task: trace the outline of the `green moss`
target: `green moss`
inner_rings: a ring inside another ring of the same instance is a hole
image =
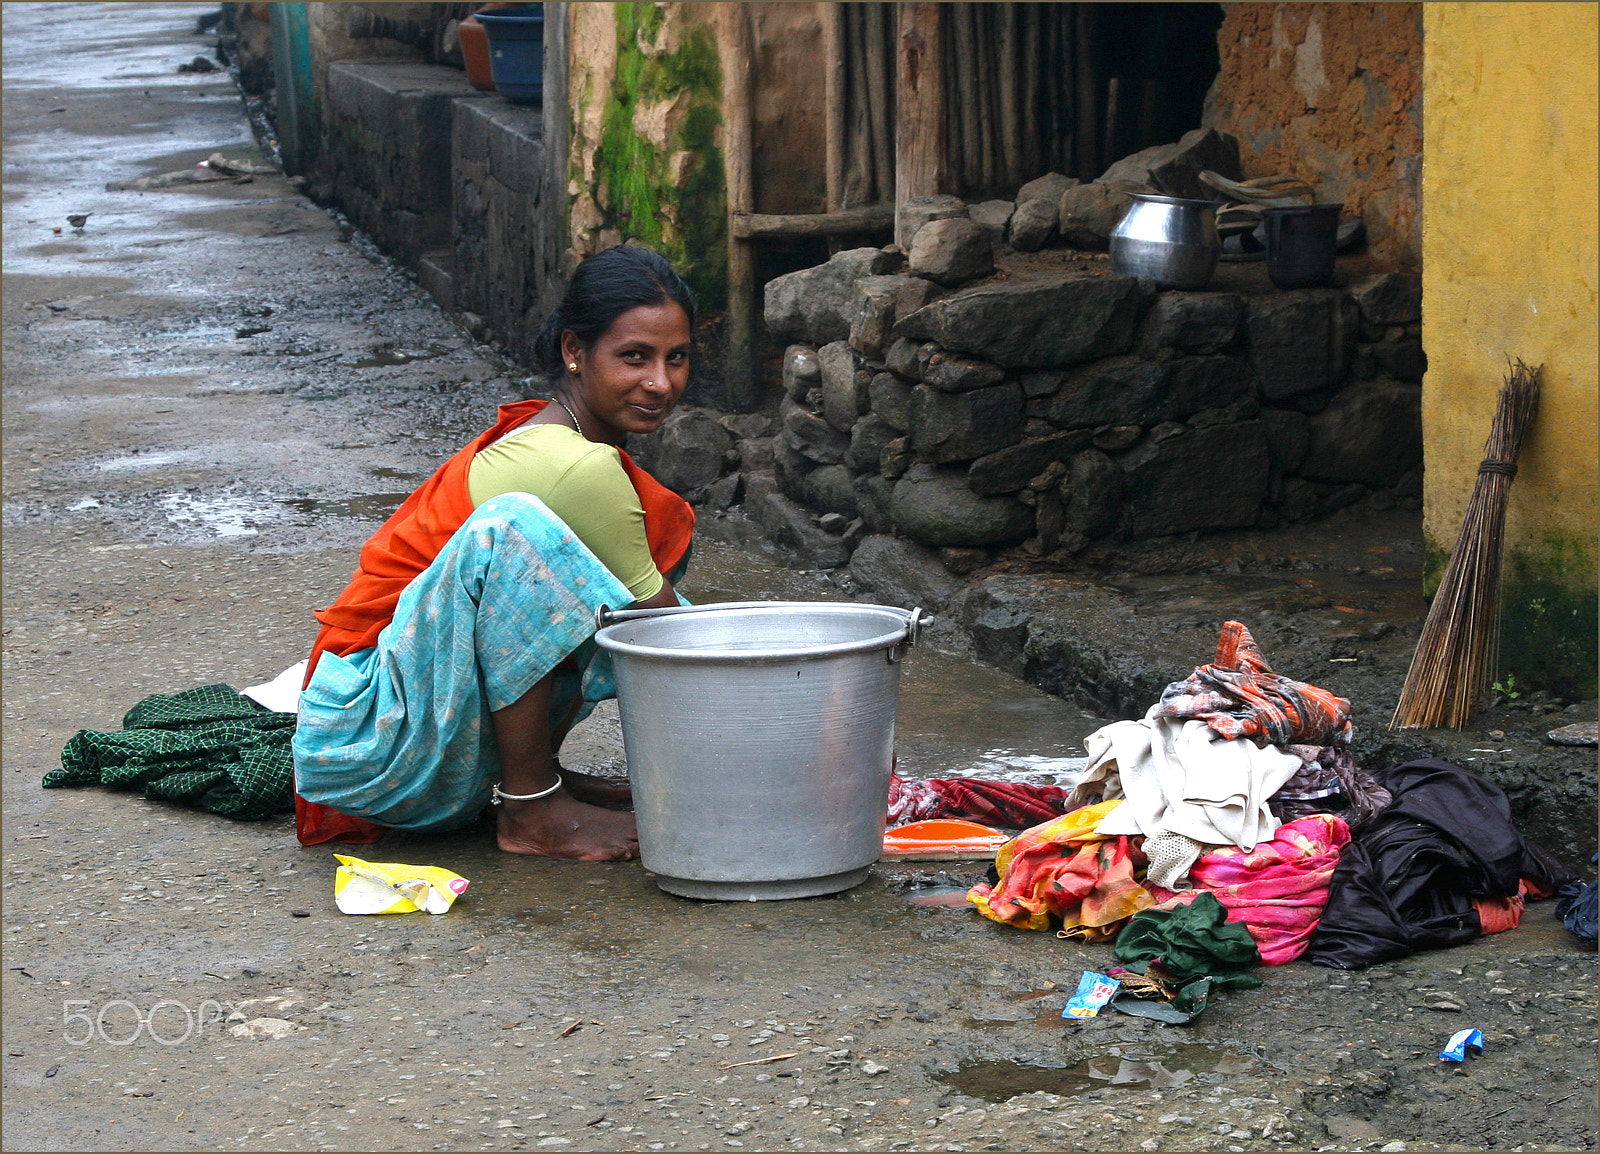
[[[1538,546],[1508,549],[1501,568],[1501,649],[1497,680],[1512,674],[1519,689],[1546,691],[1566,699],[1595,697],[1600,666],[1600,598],[1597,594],[1595,544],[1552,532]],[[1424,589],[1429,598],[1435,594],[1452,552],[1430,537],[1425,542]]]
[[[595,156],[596,186],[594,194],[606,225],[665,254],[691,282],[708,308],[720,311],[726,301],[726,188],[723,159],[715,140],[720,121],[721,66],[715,44],[707,28],[687,29],[680,46],[671,53],[650,54],[664,18],[657,4],[616,4],[617,60],[614,82],[603,98],[600,139]],[[636,134],[632,123],[637,108],[686,94],[687,105],[666,149],[658,147]],[[682,151],[693,158],[679,188],[673,184],[671,154]]]
[[[1514,675],[1519,688],[1543,689],[1559,697],[1571,699],[1595,697],[1598,672],[1600,668],[1600,593],[1596,581],[1596,560],[1593,542],[1551,532],[1538,547],[1508,550],[1502,577],[1501,646],[1499,676]]]

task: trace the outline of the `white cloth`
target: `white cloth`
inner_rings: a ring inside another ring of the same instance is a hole
[[[1108,835],[1179,836],[1191,840],[1198,852],[1209,846],[1234,845],[1247,852],[1274,835],[1280,823],[1267,808],[1267,800],[1303,766],[1301,759],[1273,746],[1259,747],[1247,738],[1225,740],[1202,721],[1147,717],[1141,720],[1118,722],[1100,729],[1085,740],[1090,763],[1069,801],[1073,807],[1085,804],[1091,794],[1126,800],[1097,825],[1095,832]],[[1147,877],[1167,889],[1186,888],[1186,875],[1194,859],[1173,852],[1181,843],[1164,836],[1160,864],[1153,860]]]
[[[308,659],[303,659],[285,670],[272,680],[241,690],[242,695],[250,698],[269,710],[282,713],[297,713],[300,692],[308,664]]]

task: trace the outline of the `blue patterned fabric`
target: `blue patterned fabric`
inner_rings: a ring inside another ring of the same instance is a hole
[[[325,652],[302,693],[293,747],[296,789],[303,798],[390,827],[416,831],[451,829],[470,823],[488,802],[499,764],[489,712],[514,703],[553,669],[557,672],[552,717],[563,717],[581,694],[580,717],[615,692],[608,656],[592,642],[594,615],[598,606],[626,607],[633,596],[542,501],[528,494],[511,492],[486,502],[462,525],[431,565],[408,585],[375,647],[343,657]],[[556,669],[570,653],[578,668]]]

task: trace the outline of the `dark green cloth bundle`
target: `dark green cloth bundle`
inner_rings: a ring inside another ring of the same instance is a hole
[[[256,821],[294,808],[291,742],[295,731],[296,715],[271,711],[222,683],[173,694],[149,696],[126,713],[121,732],[78,731],[62,751],[62,768],[46,773],[43,788],[94,785],[128,788],[141,787],[146,797],[185,804],[235,819]]]
[[[1255,988],[1262,982],[1247,972],[1261,963],[1258,947],[1243,924],[1227,922],[1227,910],[1213,894],[1203,891],[1188,904],[1168,910],[1144,910],[1133,916],[1115,939],[1115,958],[1131,969],[1141,969],[1158,959],[1163,979],[1181,987],[1208,975],[1216,988]]]

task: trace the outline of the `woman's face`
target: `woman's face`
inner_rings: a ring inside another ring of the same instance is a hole
[[[569,374],[573,402],[584,433],[591,440],[620,445],[628,434],[654,432],[671,411],[687,385],[689,369],[690,331],[688,316],[678,303],[670,301],[662,304],[636,307],[620,314],[592,348],[585,350],[571,330],[563,333],[562,346],[565,362],[579,365],[575,383]]]

